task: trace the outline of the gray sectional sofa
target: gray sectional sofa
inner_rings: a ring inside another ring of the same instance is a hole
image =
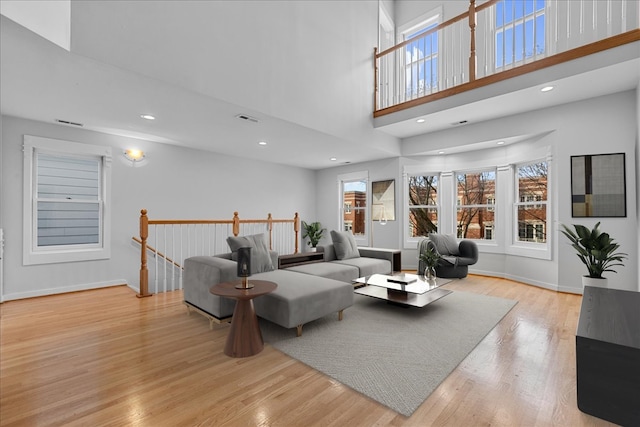
[[[286,328],[297,327],[297,335],[301,336],[303,324],[334,313],[338,313],[338,319],[342,319],[342,311],[353,304],[353,279],[374,273],[389,274],[392,270],[392,259],[389,251],[362,248],[358,250],[360,255],[338,261],[333,244],[317,248],[324,253],[324,261],[296,266],[284,269],[269,269],[253,273],[249,280],[265,280],[275,282],[278,286],[276,290],[253,300],[257,315],[263,318]],[[213,256],[198,256],[185,259],[183,279],[184,301],[188,308],[208,317],[211,323],[228,320],[232,316],[236,301],[212,295],[209,291],[213,284],[237,280],[237,264],[233,259],[232,253]],[[277,253],[273,251],[267,252],[273,266],[277,266]]]

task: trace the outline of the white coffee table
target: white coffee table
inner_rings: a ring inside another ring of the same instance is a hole
[[[386,275],[376,274],[369,276],[356,279],[355,283],[365,285],[355,289],[353,293],[384,300],[390,303],[404,306],[423,307],[451,293],[452,291],[439,288],[444,284],[449,283],[451,279],[436,278],[435,280],[430,282],[426,280],[421,276],[403,273],[399,275]],[[406,284],[396,283],[400,279],[411,281],[411,283]]]

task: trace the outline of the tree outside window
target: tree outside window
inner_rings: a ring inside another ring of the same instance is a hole
[[[429,233],[438,231],[438,185],[439,177],[436,175],[417,175],[408,177],[409,225],[409,237],[415,237],[428,236]]]
[[[486,233],[488,226],[492,231],[495,219],[494,209],[495,207],[496,174],[495,170],[487,170],[487,171],[464,173],[456,173],[457,191],[457,197],[460,201],[456,208],[457,232],[459,238],[493,240],[493,232]]]

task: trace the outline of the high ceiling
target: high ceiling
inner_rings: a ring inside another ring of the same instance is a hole
[[[635,88],[640,80],[639,43],[590,59],[543,72],[373,120],[372,52],[377,39],[377,1],[324,2],[320,1],[286,2],[257,1],[209,2],[94,2],[71,2],[71,53],[2,16],[1,27],[0,96],[2,114],[53,123],[58,119],[81,123],[85,129],[313,169],[399,156],[403,155],[401,139],[448,128],[463,119],[471,123]],[[541,97],[538,86],[550,79],[557,89]],[[141,120],[140,114],[154,114],[156,121]],[[416,117],[426,118],[425,123],[416,124]],[[238,119],[240,114],[257,120]]]

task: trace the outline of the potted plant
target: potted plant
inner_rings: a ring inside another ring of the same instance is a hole
[[[320,222],[307,223],[304,221],[302,221],[303,230],[303,238],[308,238],[307,244],[311,246],[313,252],[315,250],[317,245],[321,239],[323,235],[326,230],[322,228]]]
[[[562,232],[570,241],[572,247],[576,250],[578,258],[585,264],[588,270],[588,275],[583,276],[583,284],[588,284],[594,286],[606,287],[607,283],[605,278],[601,275],[605,272],[617,272],[611,267],[624,266],[622,262],[626,257],[627,253],[616,252],[619,248],[619,244],[615,243],[608,233],[601,232],[599,228],[600,222],[598,222],[592,230],[582,225],[576,224],[573,225],[575,232],[562,223]]]
[[[435,268],[438,264],[439,260],[441,259],[441,255],[436,250],[432,243],[428,243],[426,249],[426,250],[421,253],[419,257],[425,264],[424,276],[427,281],[431,281],[435,280],[436,276]]]

